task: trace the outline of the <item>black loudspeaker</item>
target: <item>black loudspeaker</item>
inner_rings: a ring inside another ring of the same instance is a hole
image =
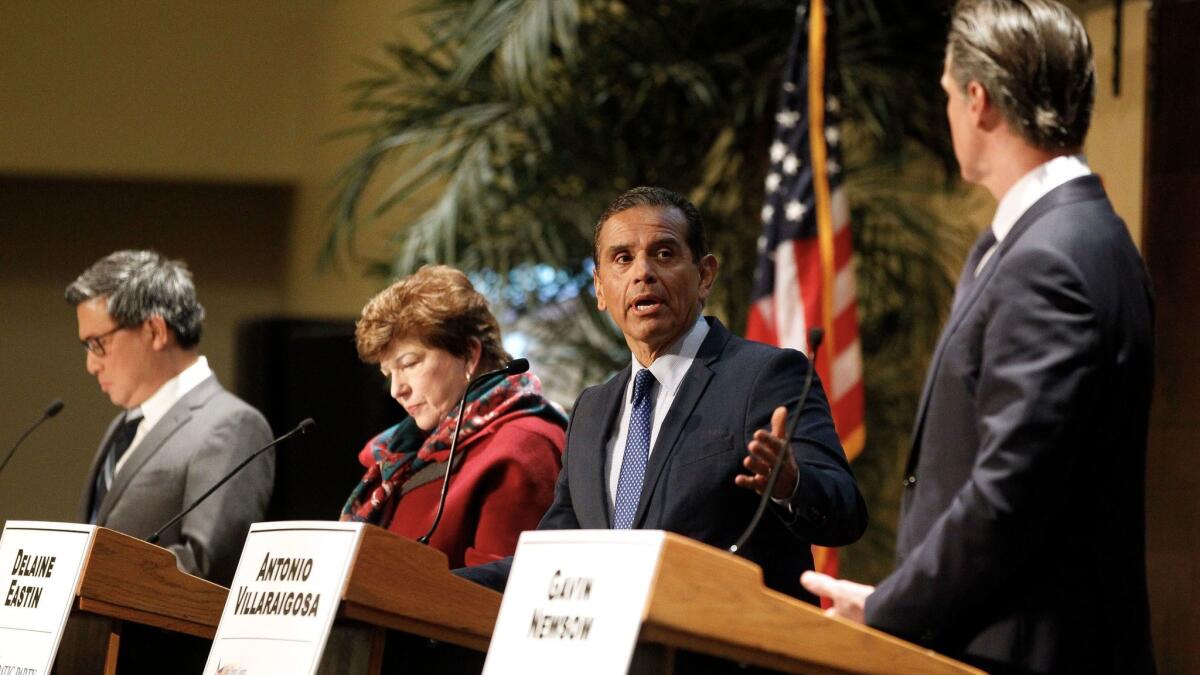
[[[316,420],[315,430],[287,441],[276,449],[276,485],[267,516],[267,520],[336,520],[346,499],[366,469],[357,461],[357,453],[372,436],[405,418],[404,410],[389,396],[387,384],[376,366],[362,363],[355,352],[353,322],[283,319],[264,319],[243,323],[238,329],[236,392],[265,415],[275,434],[286,432],[308,416]]]

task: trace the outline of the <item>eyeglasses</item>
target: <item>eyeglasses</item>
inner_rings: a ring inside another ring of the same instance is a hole
[[[85,350],[98,357],[104,357],[106,353],[104,341],[105,340],[116,333],[129,327],[127,326],[119,326],[111,330],[102,334],[81,340],[80,343]]]

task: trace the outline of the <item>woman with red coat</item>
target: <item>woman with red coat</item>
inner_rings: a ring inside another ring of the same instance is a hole
[[[502,368],[511,359],[502,347],[499,326],[484,300],[462,272],[446,266],[426,266],[378,294],[366,305],[356,328],[357,353],[366,362],[379,364],[382,374],[390,380],[390,394],[409,413],[406,419],[371,439],[358,455],[367,471],[342,510],[341,520],[370,522],[414,540],[427,532],[435,519],[452,436],[458,421],[458,404],[472,375]],[[565,438],[566,417],[541,395],[540,380],[529,372],[512,376],[496,375],[476,384],[467,397],[443,517],[429,544],[447,554],[450,568],[474,565],[513,555],[520,532],[534,528],[552,501]]]

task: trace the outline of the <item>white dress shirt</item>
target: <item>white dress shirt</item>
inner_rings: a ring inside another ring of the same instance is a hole
[[[1003,196],[999,202],[991,226],[996,242],[982,257],[975,270],[976,276],[982,270],[1016,223],[1032,205],[1051,191],[1069,181],[1092,173],[1082,155],[1062,155],[1054,158],[1038,166],[1020,178]]]
[[[141,442],[168,411],[185,395],[213,374],[205,356],[200,356],[197,361],[176,376],[165,383],[138,407],[127,411],[127,415],[134,415],[140,409],[142,419],[130,447],[119,459],[114,469],[114,477],[118,474],[122,467],[137,450]]]
[[[651,455],[663,422],[688,371],[694,362],[696,355],[710,328],[702,313],[687,333],[672,345],[648,367],[656,381],[651,393],[654,397],[650,443]],[[632,368],[625,394],[622,399],[616,436],[610,439],[607,449],[609,507],[615,503],[616,494],[632,410],[633,383],[639,371],[646,368],[631,354]]]

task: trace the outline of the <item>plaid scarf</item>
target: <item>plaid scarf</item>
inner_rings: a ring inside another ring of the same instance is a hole
[[[404,491],[404,484],[415,474],[428,466],[446,462],[458,414],[457,406],[427,435],[417,427],[413,418],[409,417],[373,438],[359,454],[359,460],[368,470],[354,489],[342,510],[340,520],[371,523],[387,528]],[[519,417],[533,415],[566,427],[566,417],[542,396],[539,378],[529,373],[505,377],[498,375],[491,380],[480,384],[468,397],[459,442],[460,446],[477,433]],[[460,450],[456,455],[453,469],[457,468],[462,455]]]

